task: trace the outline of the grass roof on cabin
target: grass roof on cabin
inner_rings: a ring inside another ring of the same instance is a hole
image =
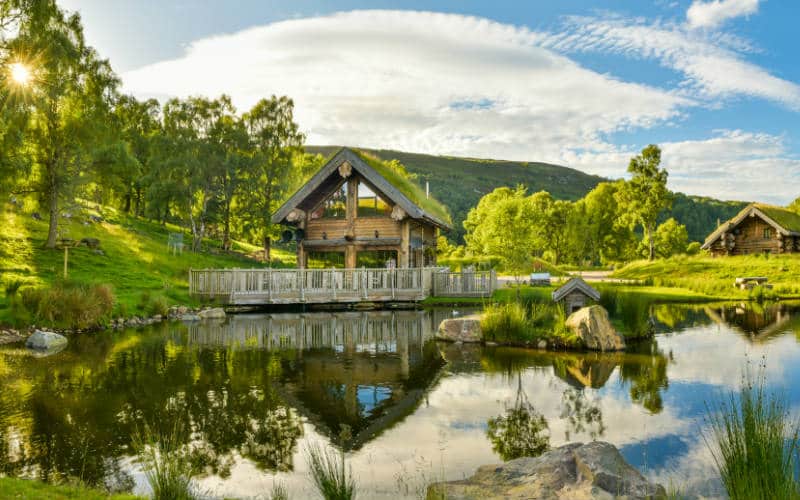
[[[431,197],[426,197],[425,191],[412,180],[411,176],[398,161],[387,162],[376,157],[361,150],[353,149],[352,151],[396,188],[411,201],[430,215],[452,226],[452,220],[448,209],[438,201]]]
[[[772,219],[782,227],[789,231],[800,233],[800,214],[792,211],[786,208],[769,205],[765,204],[757,203],[753,205],[765,214]]]

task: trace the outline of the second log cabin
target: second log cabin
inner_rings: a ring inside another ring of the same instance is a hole
[[[299,268],[375,268],[396,266],[401,268],[434,266],[436,262],[436,241],[440,229],[450,230],[450,219],[447,210],[418,186],[409,180],[401,168],[356,150],[342,148],[300,189],[281,206],[272,218],[272,222],[290,227],[297,244],[297,260]]]
[[[800,252],[800,215],[788,209],[759,203],[754,203],[749,205],[733,218],[722,224],[713,232],[708,237],[702,247],[715,256],[773,253],[778,254]]]

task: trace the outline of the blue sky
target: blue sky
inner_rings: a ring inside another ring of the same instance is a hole
[[[785,204],[800,195],[800,67],[796,53],[795,20],[800,18],[800,2],[772,0],[703,0],[511,2],[268,1],[62,0],[64,8],[81,11],[88,39],[122,76],[125,91],[144,97],[230,94],[241,111],[271,93],[294,97],[297,118],[310,143],[392,148],[418,152],[551,162],[614,178],[624,176],[628,158],[648,143],[661,144],[672,189],[702,195]]]

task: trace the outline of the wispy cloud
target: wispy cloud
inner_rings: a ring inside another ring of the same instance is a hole
[[[758,11],[759,4],[759,0],[714,0],[708,1],[698,0],[694,0],[687,11],[686,16],[689,26],[696,28],[712,28],[720,25],[726,21],[733,18],[753,14]]]
[[[767,99],[796,111],[800,111],[800,85],[773,75],[763,68],[746,60],[745,55],[755,50],[746,40],[722,33],[703,33],[688,29],[681,24],[656,22],[616,17],[590,18],[574,17],[569,19],[565,31],[547,37],[543,45],[566,54],[577,52],[595,52],[656,61],[663,66],[676,71],[684,76],[680,89],[683,94],[694,99],[701,99],[711,106],[720,106],[722,100],[745,96]]]

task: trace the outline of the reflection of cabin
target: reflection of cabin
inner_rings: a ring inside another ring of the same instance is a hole
[[[553,292],[552,297],[554,302],[563,304],[568,314],[573,312],[585,306],[588,301],[600,301],[600,293],[579,277],[574,277],[561,287]]]
[[[292,228],[295,233],[289,233],[297,242],[298,266],[302,268],[328,267],[347,268],[396,266],[401,268],[435,266],[437,233],[439,229],[449,229],[447,211],[389,165],[361,153],[343,147],[299,190],[273,215],[272,221]]]
[[[744,255],[758,253],[791,253],[800,252],[800,215],[787,209],[758,203],[754,203],[742,210],[738,215],[721,225],[708,236],[702,248],[710,251],[713,256],[734,255]]]

